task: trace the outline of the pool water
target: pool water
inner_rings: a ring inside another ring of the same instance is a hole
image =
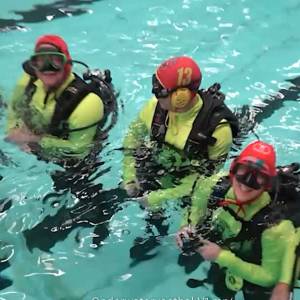
[[[300,57],[299,53],[300,33],[297,26],[300,7],[300,0],[275,1],[225,0],[161,0],[127,1],[121,0],[85,1],[27,1],[1,2],[0,25],[0,67],[3,71],[0,82],[0,91],[5,103],[9,99],[14,85],[21,73],[21,63],[31,55],[35,39],[41,34],[54,33],[63,36],[69,45],[73,59],[85,61],[91,68],[110,69],[115,87],[120,91],[120,112],[117,124],[111,131],[107,145],[101,154],[102,165],[98,168],[94,183],[106,191],[111,190],[118,191],[122,173],[122,140],[130,123],[151,94],[151,77],[157,65],[171,56],[184,55],[192,56],[200,65],[203,75],[203,86],[207,87],[215,82],[220,82],[227,97],[227,103],[232,109],[245,104],[256,105],[283,88],[291,86],[290,80],[300,76]],[[37,248],[29,249],[23,233],[34,227],[47,217],[56,215],[61,207],[73,207],[76,200],[72,194],[54,191],[52,174],[61,170],[56,164],[44,162],[4,141],[5,134],[6,112],[4,107],[0,114],[1,130],[0,142],[2,151],[0,173],[4,177],[1,181],[1,199],[12,199],[10,210],[0,214],[0,236],[4,243],[0,251],[0,257],[8,257],[10,265],[1,272],[0,278],[14,281],[0,292],[1,299],[60,299],[157,299],[207,299],[214,299],[210,284],[192,290],[185,283],[190,278],[203,279],[209,266],[207,262],[188,275],[177,262],[179,252],[175,245],[174,236],[179,226],[181,216],[176,209],[168,208],[169,236],[161,239],[161,245],[152,251],[154,258],[134,264],[128,254],[136,237],[143,236],[145,231],[145,212],[134,201],[123,201],[109,221],[109,235],[98,249],[93,243],[94,226],[83,224],[68,232],[47,251]],[[300,149],[299,136],[300,127],[299,106],[298,101],[285,101],[283,105],[256,127],[255,131],[260,138],[274,144],[278,153],[278,164],[284,164],[299,160]],[[243,144],[255,139],[254,133],[250,133]]]

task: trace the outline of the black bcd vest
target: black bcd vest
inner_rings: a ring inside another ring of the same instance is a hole
[[[107,116],[111,113],[117,114],[117,109],[116,96],[112,84],[103,80],[92,80],[89,84],[82,79],[77,75],[75,73],[75,78],[67,87],[56,100],[56,103],[53,115],[48,130],[49,134],[62,138],[67,139],[70,132],[83,130],[98,125],[99,129],[106,122]],[[68,119],[72,113],[84,98],[91,92],[97,94],[103,102],[104,106],[104,118],[99,122],[95,123],[83,128],[78,128],[71,130],[68,127]],[[25,89],[26,103],[29,105],[36,88],[34,84],[36,78],[35,74],[28,61],[23,63],[23,70],[31,76],[28,84]]]
[[[219,91],[220,86],[219,84],[215,84],[208,89],[198,91],[203,101],[203,106],[196,117],[184,148],[184,152],[190,159],[197,158],[208,158],[208,146],[212,146],[216,143],[216,139],[212,135],[216,128],[223,119],[227,120],[223,123],[229,123],[232,131],[233,137],[236,137],[239,131],[238,121],[236,117],[226,105],[224,102],[225,95]],[[158,101],[155,110],[151,127],[151,139],[156,141],[159,143],[165,143],[165,137],[167,129],[166,121],[167,119],[168,111],[162,109]]]

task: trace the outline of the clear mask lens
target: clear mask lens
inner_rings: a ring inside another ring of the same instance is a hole
[[[65,55],[63,53],[57,52],[39,52],[41,53],[37,53],[32,56],[31,56],[30,60],[32,67],[38,71],[43,72],[50,71],[57,72],[61,71],[66,63],[67,59]]]

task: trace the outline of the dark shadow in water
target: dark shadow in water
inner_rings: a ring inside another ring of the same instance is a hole
[[[12,285],[13,283],[13,281],[7,278],[3,277],[0,274],[0,290],[4,289]],[[7,262],[1,262],[0,265],[0,273],[7,268],[10,267],[10,263],[6,261]]]
[[[95,247],[100,246],[102,241],[109,235],[108,225],[110,220],[114,214],[122,208],[121,204],[127,196],[124,190],[118,188],[110,190],[103,190],[102,184],[94,184],[91,177],[94,177],[96,171],[103,163],[97,162],[92,165],[92,168],[87,167],[84,162],[75,168],[71,168],[64,171],[57,171],[51,175],[54,183],[54,189],[57,191],[65,191],[69,190],[77,198],[78,202],[71,208],[63,204],[53,216],[49,215],[32,229],[23,231],[28,249],[38,248],[47,252],[51,252],[51,248],[55,246],[56,242],[65,240],[71,231],[79,227],[94,227],[93,243]],[[55,193],[51,193],[44,198],[43,202],[49,202],[54,196],[54,201],[50,205],[57,205],[60,198],[55,197]],[[108,168],[97,174],[98,178],[111,170]]]
[[[4,289],[12,285],[13,281],[9,279],[4,277],[1,275],[2,271],[11,266],[10,265],[9,261],[7,261],[7,257],[2,257],[1,255],[0,262],[0,290]],[[8,199],[1,199],[0,202],[0,214],[4,213],[6,211],[10,208],[12,204],[12,200]],[[0,181],[2,178],[2,176],[0,176]],[[1,240],[0,243],[2,242]]]
[[[249,133],[254,131],[257,125],[261,124],[264,120],[269,118],[277,111],[284,106],[284,102],[289,101],[300,101],[300,76],[293,79],[287,81],[293,84],[287,89],[282,89],[277,92],[277,94],[268,98],[263,100],[261,105],[252,106],[244,105],[234,111],[239,121],[240,127],[240,131],[239,135],[236,139],[236,145],[231,149],[235,152],[240,151],[243,143],[249,134]]]
[[[75,16],[87,13],[89,9],[82,7],[75,7],[87,4],[91,4],[95,2],[104,1],[102,0],[60,0],[62,1],[57,1],[50,4],[40,4],[34,5],[32,9],[28,11],[13,11],[13,13],[22,17],[21,19],[0,19],[0,32],[25,28],[21,23],[35,23],[48,21],[47,17],[52,19],[51,20],[64,17]]]
[[[134,267],[139,261],[144,261],[149,260],[155,257],[159,253],[152,251],[161,244],[160,239],[167,236],[169,227],[168,218],[164,213],[162,209],[161,211],[153,212],[153,213],[149,212],[145,220],[146,224],[145,234],[141,237],[135,238],[134,243],[129,252],[132,262],[130,263],[130,267]],[[159,235],[157,237],[152,229],[156,229]]]

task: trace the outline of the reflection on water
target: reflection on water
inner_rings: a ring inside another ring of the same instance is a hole
[[[116,78],[117,85],[125,102],[125,115],[121,115],[116,128],[110,138],[109,154],[100,170],[110,169],[103,175],[97,174],[95,182],[88,183],[86,193],[77,182],[72,182],[79,191],[68,193],[57,185],[65,179],[60,172],[53,173],[53,167],[26,154],[3,142],[0,153],[2,198],[7,197],[13,200],[0,202],[1,220],[1,239],[11,246],[4,249],[14,249],[14,257],[10,260],[11,266],[1,272],[1,280],[8,278],[14,281],[6,293],[0,293],[6,299],[42,299],[91,299],[96,296],[151,297],[166,295],[189,297],[196,294],[203,297],[210,296],[211,291],[202,279],[206,277],[207,271],[201,267],[191,276],[199,281],[188,281],[194,286],[205,285],[193,290],[186,286],[186,274],[177,259],[178,255],[173,236],[178,227],[179,212],[170,217],[170,234],[159,240],[153,239],[139,247],[135,247],[136,237],[142,237],[145,232],[145,212],[135,203],[127,201],[118,186],[121,170],[121,151],[113,150],[121,147],[124,132],[151,91],[151,75],[158,63],[170,56],[185,54],[194,57],[203,69],[204,87],[219,80],[227,96],[227,104],[235,107],[243,124],[240,144],[254,137],[250,132],[255,129],[263,139],[273,142],[279,151],[279,163],[297,160],[299,129],[292,132],[291,125],[299,125],[299,119],[297,114],[300,86],[299,64],[294,63],[299,57],[297,42],[296,17],[295,8],[286,18],[281,14],[289,4],[281,2],[268,9],[248,0],[232,5],[234,1],[219,1],[212,7],[213,1],[192,0],[156,1],[109,1],[96,4],[97,1],[40,1],[44,3],[28,9],[15,9],[15,16],[1,15],[5,19],[0,20],[0,31],[10,31],[35,22],[45,22],[40,26],[32,26],[32,31],[14,31],[2,33],[3,39],[1,58],[3,69],[19,64],[24,57],[24,52],[31,48],[34,35],[54,29],[62,23],[58,33],[74,42],[70,46],[78,57],[83,57],[92,65],[108,64]],[[82,18],[65,18],[56,23],[46,21],[82,14]],[[147,259],[137,264],[129,255]],[[75,35],[71,24],[78,21],[78,30]],[[7,69],[13,76],[18,71],[16,67]],[[91,247],[94,242],[103,245],[97,249]],[[282,20],[289,18],[289,25],[283,26]],[[8,80],[3,86],[3,91],[12,83]],[[151,251],[151,241],[153,245],[160,244]],[[0,118],[5,115],[4,108],[0,113]],[[286,118],[279,121],[280,113]],[[90,9],[94,9],[96,13],[90,15]],[[175,287],[169,294],[169,286]],[[287,78],[295,78],[286,83]],[[194,265],[188,264],[190,271]],[[101,235],[98,241],[92,240]]]
[[[23,18],[11,19],[0,19],[0,31],[6,31],[20,29],[26,28],[21,23],[35,23],[40,22],[51,21],[58,18],[74,16],[92,12],[88,8],[80,7],[76,7],[85,4],[91,4],[94,2],[103,1],[101,0],[67,0],[65,1],[57,1],[53,3],[49,4],[40,4],[34,5],[32,9],[28,11],[12,11],[17,15],[21,16]]]

